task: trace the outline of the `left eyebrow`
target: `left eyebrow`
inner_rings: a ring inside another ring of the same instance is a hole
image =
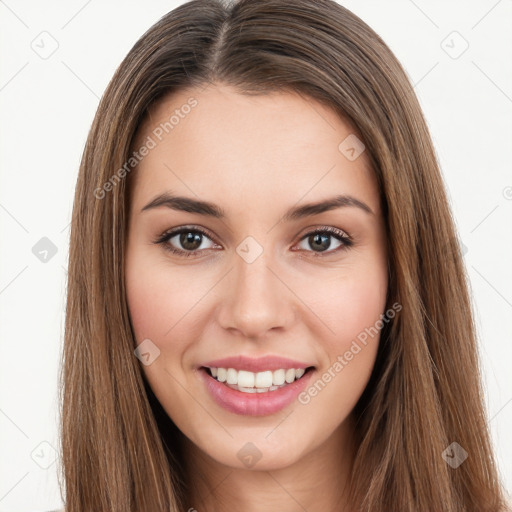
[[[365,203],[350,195],[339,195],[332,198],[322,201],[314,203],[310,203],[297,207],[289,209],[283,217],[283,221],[288,221],[297,220],[305,217],[317,215],[327,211],[343,207],[355,207],[360,209],[369,214],[374,214],[373,210]]]
[[[157,196],[142,208],[141,212],[163,206],[172,209],[222,219],[226,218],[226,213],[221,207],[213,203],[186,197],[172,195],[168,191]],[[290,208],[283,217],[283,221],[292,221],[311,216],[317,215],[327,211],[343,207],[355,207],[360,209],[369,214],[374,214],[373,210],[365,203],[354,197],[349,195],[340,195],[318,202],[312,203]]]

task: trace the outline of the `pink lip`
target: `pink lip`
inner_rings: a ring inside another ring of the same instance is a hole
[[[305,389],[315,371],[307,371],[301,378],[277,390],[260,393],[249,394],[233,389],[211,377],[206,369],[202,368],[197,371],[198,376],[205,384],[207,389],[216,403],[225,409],[235,414],[251,416],[261,416],[273,414],[283,409],[292,403],[301,392]]]
[[[313,365],[278,356],[266,356],[258,358],[250,358],[243,356],[237,356],[235,357],[230,357],[207,362],[201,365],[205,367],[226,368],[233,368],[237,370],[243,370],[253,372],[258,372],[262,371],[294,368],[295,369],[306,368]]]

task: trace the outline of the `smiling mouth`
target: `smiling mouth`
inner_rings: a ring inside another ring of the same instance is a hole
[[[231,368],[201,367],[210,377],[232,389],[245,393],[264,393],[280,389],[300,379],[307,373],[315,368],[311,366],[306,368],[284,368],[276,370],[270,370],[258,372],[253,372]]]

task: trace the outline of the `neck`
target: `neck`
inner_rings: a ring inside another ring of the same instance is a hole
[[[350,512],[347,496],[348,484],[352,467],[354,451],[354,424],[351,415],[347,420],[339,426],[325,442],[311,449],[307,454],[288,466],[270,470],[252,470],[229,467],[214,460],[185,438],[183,445],[188,483],[187,510],[191,512],[231,512],[235,510],[254,512],[267,508],[284,512],[296,512],[300,511],[317,512],[331,510]]]

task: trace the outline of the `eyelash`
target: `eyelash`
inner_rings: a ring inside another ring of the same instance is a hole
[[[152,242],[158,244],[160,244],[168,251],[179,256],[188,257],[197,257],[198,250],[192,251],[186,251],[173,247],[167,243],[170,239],[177,235],[184,233],[199,233],[211,240],[211,236],[204,230],[198,227],[188,228],[190,227],[182,227],[165,232]],[[322,227],[306,233],[300,240],[301,241],[315,234],[324,234],[326,233],[332,236],[342,243],[337,249],[332,250],[328,250],[324,252],[306,251],[312,253],[314,257],[322,257],[331,255],[341,250],[346,250],[352,247],[353,243],[352,239],[342,231],[336,228],[328,227]]]

